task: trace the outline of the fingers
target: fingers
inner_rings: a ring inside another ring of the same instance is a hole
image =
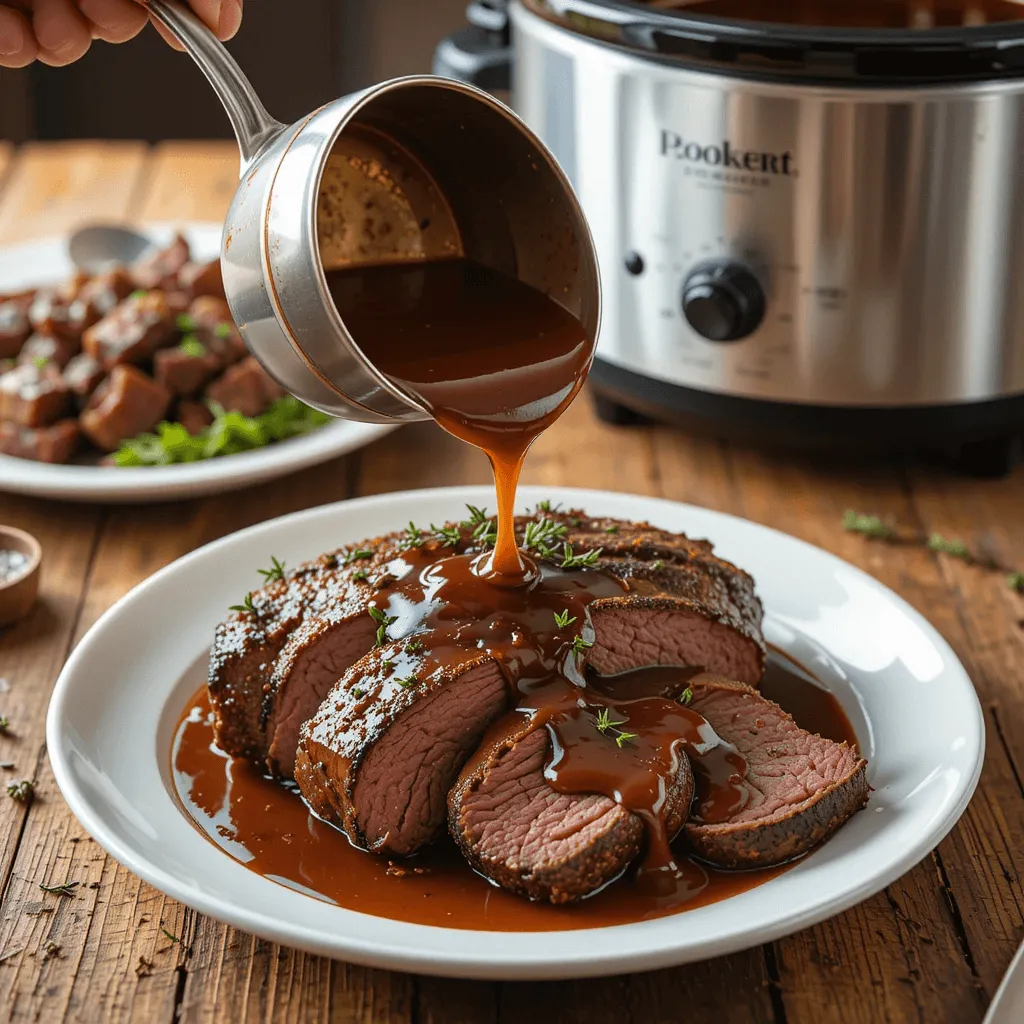
[[[71,0],[34,0],[32,24],[38,46],[38,58],[41,62],[54,66],[63,66],[80,58],[88,50],[92,40],[91,27]]]
[[[241,24],[243,0],[190,0],[189,5],[204,23],[213,30],[220,40],[228,40],[236,34]],[[164,40],[176,50],[183,49],[175,38],[154,19],[154,25]]]
[[[25,67],[37,57],[37,46],[30,22],[24,14],[5,6],[0,6],[0,66],[15,68]]]
[[[190,5],[197,15],[223,40],[231,39],[238,31],[242,18],[242,0],[190,0]]]
[[[78,7],[87,20],[91,23],[91,33],[94,38],[113,43],[119,43],[129,40],[139,33],[146,24],[147,15],[144,9],[132,0],[78,0]]]

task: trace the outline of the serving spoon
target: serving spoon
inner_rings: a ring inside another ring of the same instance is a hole
[[[154,245],[153,239],[127,227],[97,224],[78,229],[71,236],[68,242],[68,255],[77,269],[90,274],[97,274],[115,264],[127,265],[135,262]]]

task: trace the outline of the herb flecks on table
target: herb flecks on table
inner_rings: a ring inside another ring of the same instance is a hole
[[[935,531],[924,537],[909,531],[901,530],[892,518],[883,519],[876,515],[869,515],[850,509],[845,512],[843,518],[843,528],[849,532],[859,533],[873,540],[903,543],[916,543],[936,553],[944,554],[980,568],[1004,573],[1007,586],[1013,591],[1024,594],[1024,572],[1008,569],[991,556],[971,549],[962,539],[945,537]]]
[[[35,788],[35,781],[30,779],[21,779],[19,780],[14,780],[7,784],[6,788],[9,797],[21,803],[29,803],[34,798]]]
[[[77,881],[69,881],[49,886],[39,882],[39,889],[44,892],[72,898],[75,894],[75,889],[81,884]]]

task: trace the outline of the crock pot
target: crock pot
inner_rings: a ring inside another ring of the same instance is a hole
[[[1024,21],[976,24],[987,16],[1024,17],[1024,8],[1010,2],[872,0],[867,3],[723,0],[685,7],[605,0],[490,1],[470,5],[472,25],[438,48],[435,70],[500,89],[511,61],[513,105],[553,151],[571,180],[591,224],[602,269],[604,321],[592,378],[603,414],[622,421],[632,410],[741,438],[893,449],[973,445],[978,455],[998,465],[1024,430]],[[776,18],[761,22],[716,16],[716,9]],[[834,24],[805,25],[818,15]],[[908,21],[936,28],[893,27]]]

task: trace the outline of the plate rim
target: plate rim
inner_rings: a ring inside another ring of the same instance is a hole
[[[228,540],[239,543],[281,526],[286,521],[299,527],[304,520],[342,516],[369,507],[419,499],[476,500],[492,491],[484,485],[459,485],[383,493],[314,507],[270,519],[218,538],[166,565],[124,595],[97,619],[73,650],[55,683],[46,718],[47,752],[60,793],[84,829],[117,861],[160,891],[214,919],[283,944],[370,966],[439,976],[514,980],[572,978],[652,970],[725,954],[774,940],[821,922],[879,892],[924,859],[952,830],[974,795],[983,768],[987,737],[983,709],[967,670],[940,632],[902,597],[869,574],[832,553],[782,531],[732,514],[663,498],[602,490],[532,485],[520,487],[519,498],[556,497],[583,507],[598,506],[601,498],[641,500],[655,516],[659,506],[687,513],[693,511],[771,532],[881,589],[928,637],[951,666],[960,672],[972,714],[969,722],[977,737],[973,770],[960,784],[960,794],[926,833],[901,849],[884,870],[870,876],[853,888],[809,908],[788,908],[772,921],[745,935],[725,934],[703,943],[698,957],[669,944],[595,956],[586,952],[585,935],[634,928],[638,923],[551,932],[581,939],[562,951],[554,964],[531,955],[495,962],[493,953],[449,953],[432,948],[429,940],[452,930],[366,915],[422,933],[425,941],[402,949],[352,933],[334,935],[331,939],[300,921],[271,917],[253,908],[190,891],[188,884],[139,855],[94,813],[89,796],[81,792],[68,765],[60,725],[79,665],[92,645],[100,642],[103,627],[141,593]],[[499,935],[503,932],[458,929],[462,935]]]
[[[398,424],[372,424],[338,419],[309,434],[228,457],[178,465],[116,469],[76,465],[52,465],[0,454],[0,492],[34,496],[49,499],[95,502],[129,502],[174,500],[222,492],[264,482],[354,451],[396,429]],[[130,222],[159,239],[179,230],[188,235],[219,237],[223,227],[220,222],[195,220]],[[30,238],[0,246],[0,259],[29,250],[60,249],[66,258],[67,235],[56,234]],[[45,286],[63,275],[42,275],[37,284]]]

